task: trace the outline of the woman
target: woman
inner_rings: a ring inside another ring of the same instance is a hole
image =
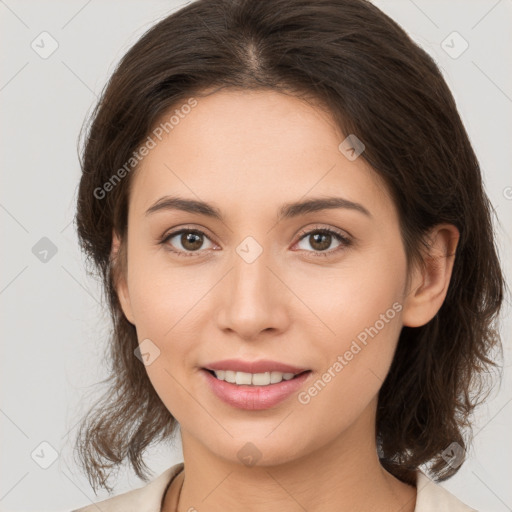
[[[105,487],[112,471],[128,458],[138,476],[148,481],[142,453],[153,442],[173,439],[179,424],[184,460],[143,487],[79,510],[163,511],[222,510],[394,511],[473,510],[435,483],[454,475],[464,460],[470,414],[485,390],[474,385],[493,363],[491,355],[501,344],[494,331],[505,288],[495,245],[489,201],[483,189],[480,168],[450,92],[434,62],[389,18],[365,0],[200,0],[187,5],[153,27],[125,54],[96,108],[84,147],[76,220],[81,244],[102,278],[113,321],[110,390],[82,421],[76,451],[93,487]]]

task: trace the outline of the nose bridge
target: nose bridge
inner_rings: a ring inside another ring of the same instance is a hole
[[[229,328],[239,333],[243,337],[249,338],[257,335],[263,330],[271,328],[282,328],[285,316],[282,291],[280,282],[271,270],[273,266],[270,248],[266,247],[253,236],[248,236],[236,247],[230,262],[232,269],[223,289],[225,295],[222,301],[222,310],[219,315],[220,327]]]
[[[255,311],[256,307],[261,311],[265,308],[271,306],[275,289],[275,283],[272,282],[275,278],[268,268],[271,264],[270,257],[270,251],[262,246],[254,237],[250,236],[243,240],[236,249],[233,259],[234,268],[232,278],[232,285],[231,293],[233,297],[233,305],[239,308],[240,312],[246,317],[250,311]]]

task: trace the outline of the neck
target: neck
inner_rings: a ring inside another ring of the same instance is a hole
[[[227,460],[210,451],[186,430],[181,430],[185,467],[185,471],[173,491],[174,497],[165,501],[162,512],[175,512],[179,494],[178,512],[207,509],[212,512],[240,509],[241,505],[248,512],[295,512],[301,508],[310,512],[346,512],[356,510],[374,511],[393,510],[404,512],[414,512],[416,495],[416,489],[398,480],[382,468],[378,459],[375,439],[361,439],[361,432],[369,432],[359,422],[366,420],[363,416],[339,437],[318,449],[305,455],[277,465],[263,465],[246,466],[238,461]]]

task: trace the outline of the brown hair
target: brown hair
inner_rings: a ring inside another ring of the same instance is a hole
[[[505,286],[495,245],[490,204],[483,187],[479,165],[449,89],[432,58],[412,41],[402,28],[367,0],[200,0],[183,7],[148,30],[120,61],[93,113],[81,157],[82,173],[78,195],[76,221],[80,244],[102,280],[113,323],[110,344],[109,389],[82,420],[76,440],[76,453],[94,489],[98,484],[111,491],[106,482],[112,470],[128,459],[139,478],[148,479],[142,453],[151,443],[172,438],[178,424],[154,391],[143,364],[133,355],[138,345],[135,327],[124,317],[114,286],[116,276],[125,271],[127,215],[132,171],[107,188],[103,186],[124,166],[166,112],[211,87],[266,88],[317,101],[327,107],[344,135],[355,134],[366,145],[362,156],[386,182],[400,215],[400,227],[408,261],[421,261],[426,231],[438,223],[451,223],[461,231],[452,276],[445,302],[432,320],[420,328],[403,327],[391,369],[379,393],[376,430],[381,464],[403,481],[413,481],[413,469],[429,464],[432,477],[442,481],[458,470],[444,460],[443,451],[454,441],[464,448],[468,417],[486,389],[483,378],[495,365],[491,353],[500,353],[500,340],[495,328]],[[110,260],[113,227],[122,237],[121,252],[115,262]]]

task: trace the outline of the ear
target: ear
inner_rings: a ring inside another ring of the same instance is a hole
[[[132,311],[128,287],[126,278],[127,270],[121,266],[118,273],[117,271],[114,285],[124,314],[130,323],[135,324]],[[113,229],[112,240],[112,245],[110,257],[112,264],[119,265],[121,262],[116,259],[121,256],[119,255],[120,247],[120,239],[117,233]]]
[[[416,267],[412,274],[404,303],[402,318],[403,324],[410,327],[418,327],[426,324],[434,317],[443,304],[449,285],[455,258],[455,254],[460,235],[458,230],[453,224],[440,224],[433,227],[428,236],[430,249],[426,255],[424,268]]]

